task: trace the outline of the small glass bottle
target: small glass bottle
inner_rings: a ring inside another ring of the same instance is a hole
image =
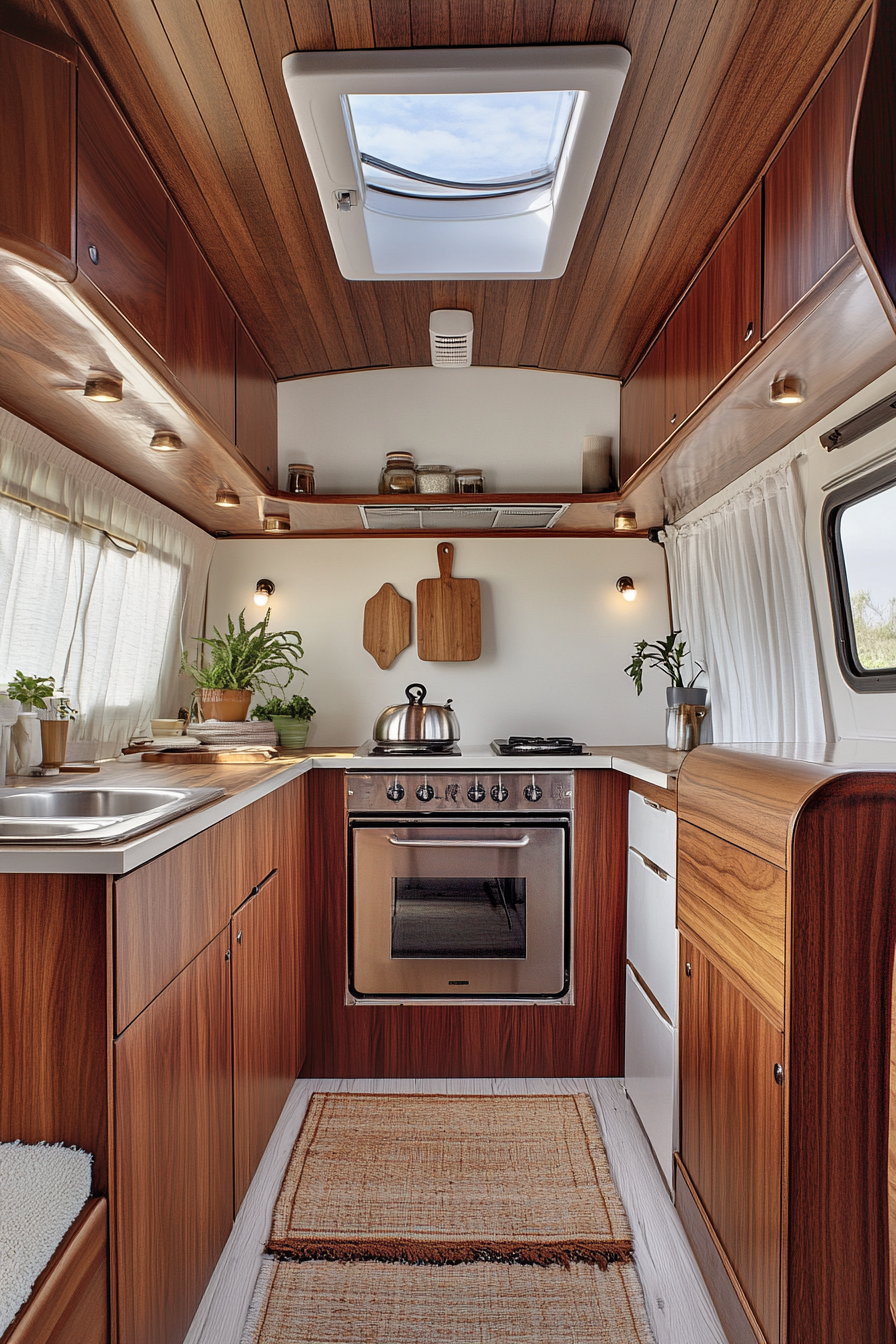
[[[455,493],[462,494],[484,494],[484,482],[482,469],[457,469],[454,474],[455,480]]]
[[[452,492],[452,476],[451,469],[448,465],[431,464],[419,466],[416,471],[416,489],[418,493],[448,494]]]
[[[287,491],[291,493],[313,495],[315,491],[314,468],[312,464],[289,464]]]
[[[416,489],[416,474],[413,454],[406,451],[391,451],[386,453],[386,462],[381,475],[378,494],[413,494]]]

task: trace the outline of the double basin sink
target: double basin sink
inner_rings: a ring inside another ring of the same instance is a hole
[[[59,788],[0,788],[0,842],[19,844],[31,842],[40,844],[75,843],[107,844],[122,841],[159,826],[225,795],[224,788],[81,788],[63,787]]]

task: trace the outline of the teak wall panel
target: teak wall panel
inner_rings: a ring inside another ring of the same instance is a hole
[[[0,1140],[75,1145],[93,1154],[92,1189],[99,1194],[108,1191],[108,1145],[106,1045],[106,878],[101,876],[0,874],[0,915],[8,947],[0,981]]]
[[[346,902],[344,777],[341,771],[320,770],[310,776],[312,792],[306,959],[309,1052],[305,1072],[309,1076],[388,1077],[431,1076],[616,1076],[621,1072],[624,980],[625,858],[619,838],[625,831],[627,780],[613,771],[577,771],[574,826],[574,1006],[346,1006]]]
[[[78,73],[78,224],[77,259],[79,267],[164,358],[167,338],[166,322],[167,195],[134,138],[89,65],[82,60]],[[98,260],[94,263],[90,249],[94,250]]]
[[[847,214],[847,171],[852,130],[867,45],[869,24],[865,20],[771,166],[765,178],[765,278],[763,332],[769,332],[804,294],[808,292],[852,245]]]
[[[27,1301],[3,1337],[3,1344],[108,1344],[110,1338],[108,1291],[108,1201],[104,1198],[89,1199],[59,1243],[50,1262],[36,1280]]]
[[[63,258],[74,260],[75,88],[75,67],[70,61],[15,37],[0,32],[0,112],[4,132],[0,136],[0,229],[29,239]]]

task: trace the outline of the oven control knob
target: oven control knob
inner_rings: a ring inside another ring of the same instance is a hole
[[[470,786],[467,791],[468,800],[474,803],[481,803],[486,797],[485,789],[481,783],[476,780],[476,783]]]
[[[401,801],[405,795],[405,791],[401,784],[395,782],[387,788],[386,795],[389,800],[395,802]]]
[[[492,786],[490,793],[492,800],[497,803],[503,803],[508,797],[508,789],[502,784],[497,784]]]
[[[416,791],[416,797],[422,802],[429,802],[434,796],[434,788],[428,784],[423,784],[418,787]]]
[[[531,802],[536,802],[542,798],[542,790],[538,785],[533,782],[524,789],[524,795],[527,800]]]

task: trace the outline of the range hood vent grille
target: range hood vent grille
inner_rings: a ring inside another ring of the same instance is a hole
[[[567,509],[569,505],[476,505],[465,503],[461,504],[415,505],[358,505],[365,529],[379,531],[433,531],[466,530],[489,531],[522,530],[549,530]]]

